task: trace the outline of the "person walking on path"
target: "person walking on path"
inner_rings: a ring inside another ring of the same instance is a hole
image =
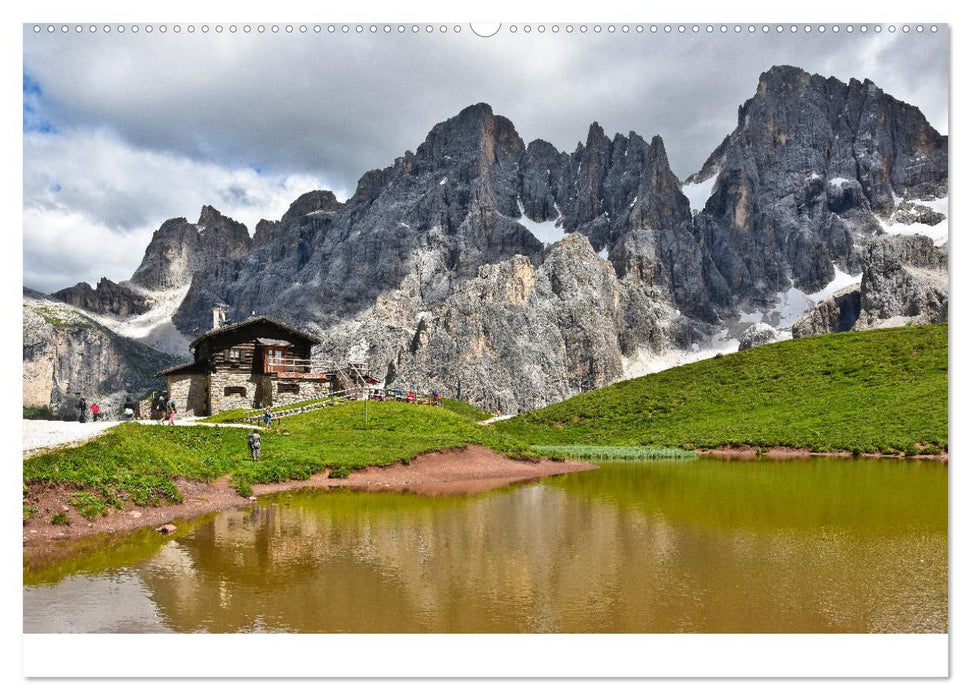
[[[251,452],[251,456],[254,461],[259,461],[260,457],[261,441],[260,435],[257,429],[255,427],[249,435],[248,441]]]
[[[99,414],[100,408],[98,404],[95,402],[91,404],[92,421],[97,422]]]
[[[269,407],[266,407],[263,414],[263,421],[265,427],[269,428],[272,420],[272,414]]]
[[[169,425],[174,426],[174,422],[176,413],[176,408],[175,404],[174,399],[170,399],[168,403],[168,417]]]

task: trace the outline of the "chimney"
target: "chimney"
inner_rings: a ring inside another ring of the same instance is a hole
[[[214,330],[220,328],[226,321],[226,315],[227,311],[225,307],[219,306],[212,308],[212,329]]]

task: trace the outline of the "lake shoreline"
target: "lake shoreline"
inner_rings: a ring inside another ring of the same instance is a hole
[[[64,484],[51,487],[33,484],[24,500],[38,511],[23,527],[23,555],[29,559],[55,557],[64,544],[93,536],[160,526],[174,521],[192,519],[209,513],[248,506],[261,495],[307,488],[349,488],[353,490],[407,492],[428,496],[438,496],[480,493],[504,486],[551,476],[596,469],[598,465],[577,461],[555,461],[545,458],[535,462],[514,460],[480,445],[469,445],[464,447],[430,452],[419,455],[408,462],[353,470],[347,479],[330,479],[328,469],[305,480],[252,485],[253,497],[241,497],[230,484],[228,474],[209,483],[183,478],[173,479],[184,499],[182,503],[145,507],[127,504],[120,510],[110,510],[104,517],[88,520],[66,501],[79,489]],[[63,512],[70,520],[70,525],[53,525],[48,521],[57,512]]]
[[[802,448],[795,448],[780,446],[762,448],[754,446],[736,446],[724,445],[716,448],[698,448],[693,451],[697,454],[708,456],[745,460],[763,458],[768,458],[776,460],[797,459],[804,459],[816,457],[883,459],[901,460],[906,459],[918,459],[948,462],[948,453],[907,455],[895,454],[867,453],[855,454],[849,451],[826,451],[820,452]]]

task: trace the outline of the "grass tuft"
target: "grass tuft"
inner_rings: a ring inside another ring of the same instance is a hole
[[[106,515],[110,505],[104,500],[92,494],[84,492],[75,492],[67,502],[76,508],[83,517],[90,520]]]

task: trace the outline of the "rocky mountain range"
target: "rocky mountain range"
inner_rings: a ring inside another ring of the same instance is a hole
[[[178,360],[174,357],[160,352],[139,342],[120,336],[94,321],[77,307],[32,290],[24,288],[23,305],[23,405],[33,407],[52,407],[59,417],[72,418],[76,416],[74,409],[78,396],[97,401],[107,415],[118,412],[127,396],[139,399],[158,385],[155,373]]]
[[[645,139],[633,132],[609,138],[597,123],[570,154],[541,139],[525,144],[509,120],[480,103],[435,126],[414,152],[408,151],[387,168],[364,173],[353,196],[341,204],[330,191],[309,192],[296,200],[278,221],[261,220],[253,234],[207,205],[195,225],[179,218],[162,223],[130,281],[75,285],[54,295],[113,330],[168,352],[184,352],[190,339],[208,328],[214,305],[225,305],[234,319],[261,313],[307,329],[324,339],[320,352],[327,359],[365,361],[388,386],[440,387],[447,394],[510,412],[534,408],[639,373],[737,348],[743,332],[763,322],[775,333],[750,332],[746,343],[789,337],[793,324],[850,283],[870,290],[857,315],[869,324],[935,321],[946,318],[947,140],[930,126],[919,110],[884,93],[870,81],[845,83],[781,65],[760,75],[755,95],[739,108],[737,125],[696,174],[681,182],[671,170],[661,136]],[[895,285],[907,276],[890,262],[897,254],[934,266],[943,298],[910,290],[921,304],[901,303]],[[888,233],[929,235],[928,243],[878,244]],[[842,330],[849,320],[832,322],[832,313],[813,330]]]

